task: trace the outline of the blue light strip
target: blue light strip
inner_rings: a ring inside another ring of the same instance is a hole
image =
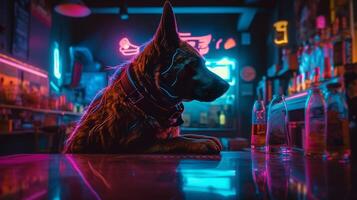
[[[257,10],[257,8],[237,7],[232,6],[230,7],[226,6],[216,7],[195,6],[191,7],[183,6],[185,7],[174,7],[173,9],[176,14],[230,14],[245,13],[249,12],[255,13]],[[162,14],[162,7],[128,7],[128,14]],[[102,8],[91,8],[92,13],[99,14],[118,14],[120,10],[118,7],[104,7]]]
[[[58,79],[62,78],[61,77],[60,60],[60,56],[59,51],[58,44],[59,43],[55,42],[53,53],[53,58],[54,72],[54,76]]]
[[[50,84],[53,89],[57,92],[59,92],[59,89],[57,85],[51,81],[50,80]]]

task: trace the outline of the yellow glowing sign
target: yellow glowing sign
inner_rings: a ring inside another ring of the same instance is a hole
[[[278,22],[274,23],[275,33],[274,43],[277,45],[283,45],[288,44],[288,22],[284,20],[285,21],[276,21]]]

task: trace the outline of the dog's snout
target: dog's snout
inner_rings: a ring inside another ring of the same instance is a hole
[[[225,81],[223,80],[219,81],[222,83],[220,84],[223,92],[224,94],[229,88],[229,84]]]

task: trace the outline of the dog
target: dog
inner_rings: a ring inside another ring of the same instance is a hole
[[[148,42],[142,52],[129,63],[122,67],[118,67],[107,87],[102,90],[94,99],[85,111],[74,130],[65,143],[64,153],[158,153],[217,154],[222,150],[222,146],[217,138],[199,135],[180,135],[179,125],[183,122],[181,115],[184,109],[182,102],[196,100],[204,102],[210,102],[224,94],[229,89],[229,84],[206,68],[204,58],[191,46],[187,42],[180,40],[177,29],[176,21],[171,4],[167,0],[164,5],[160,23],[152,40]]]

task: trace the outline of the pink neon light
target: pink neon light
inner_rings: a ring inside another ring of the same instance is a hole
[[[97,199],[101,199],[97,192],[96,192],[85,177],[76,163],[73,159],[71,155],[65,155],[65,156],[68,160],[70,164],[71,164],[73,168],[78,174],[81,178],[84,183],[87,187],[92,193],[95,197]]]
[[[220,45],[222,42],[223,41],[221,37],[216,43],[216,49],[218,50],[220,47]]]
[[[0,54],[0,62],[16,68],[33,74],[41,77],[48,78],[48,75],[42,72],[38,71],[34,69],[35,67],[19,61],[17,60],[2,54]]]
[[[77,4],[71,3],[66,3],[64,4],[60,4],[55,7],[55,11],[65,16],[72,17],[85,17],[91,14],[91,12],[89,8],[84,5]]]
[[[140,47],[136,45],[130,43],[129,39],[126,37],[122,38],[119,42],[119,51],[125,56],[129,56],[138,54],[139,52]]]
[[[305,92],[300,93],[286,98],[286,100],[295,99],[305,96],[309,93],[305,91]]]
[[[209,45],[212,39],[212,35],[210,34],[202,36],[191,36],[191,33],[179,33],[180,39],[185,41],[193,47],[197,49],[201,55],[206,55],[209,51]],[[126,56],[130,56],[139,54],[140,47],[131,43],[127,37],[123,37],[119,42],[119,50],[122,55]]]
[[[35,193],[30,196],[25,198],[25,200],[31,200],[40,199],[40,197],[43,197],[46,193],[47,195],[47,190],[42,190],[40,191]]]
[[[322,16],[318,16],[316,19],[316,27],[319,29],[324,29],[326,26],[326,21],[325,17],[321,15]]]
[[[204,55],[208,53],[209,51],[209,45],[211,41],[212,37],[212,35],[210,34],[202,36],[191,36],[191,33],[179,33],[180,39],[181,39],[187,42],[192,46],[198,50],[201,55]]]

